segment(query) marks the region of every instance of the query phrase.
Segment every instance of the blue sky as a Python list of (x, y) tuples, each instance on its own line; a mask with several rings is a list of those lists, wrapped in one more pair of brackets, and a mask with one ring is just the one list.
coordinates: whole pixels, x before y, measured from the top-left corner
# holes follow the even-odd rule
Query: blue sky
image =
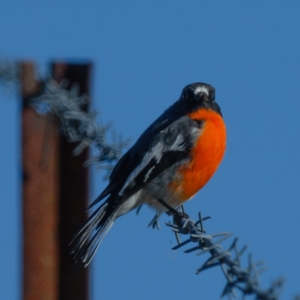
[[(222, 164), (213, 178), (185, 208), (194, 219), (199, 211), (213, 218), (206, 225), (208, 233), (230, 231), (240, 238), (241, 245), (247, 244), (255, 259), (265, 261), (269, 269), (260, 277), (265, 287), (280, 275), (286, 278), (282, 299), (290, 299), (299, 292), (300, 266), (299, 216), (300, 140), (299, 112), (300, 108), (300, 68), (299, 1), (136, 1), (2, 1), (0, 3), (0, 57), (16, 59), (34, 59), (38, 64), (42, 73), (51, 59), (64, 59), (69, 60), (86, 59), (94, 61), (92, 91), (93, 105), (100, 113), (99, 121), (112, 122), (115, 129), (133, 142), (156, 117), (179, 97), (182, 87), (196, 81), (211, 83), (217, 90), (216, 99), (222, 109), (228, 132), (227, 150)], [(162, 223), (169, 218), (163, 217), (160, 232), (146, 227), (153, 214), (149, 209), (143, 208), (139, 216), (131, 213), (118, 220), (102, 244), (93, 263), (91, 291), (92, 299), (178, 299), (187, 298), (218, 299), (225, 281), (220, 269), (210, 270), (196, 276), (195, 271), (206, 258), (169, 250), (175, 243), (173, 235)], [(19, 299), (21, 295), (21, 274), (20, 131), (20, 101), (15, 94), (1, 93), (0, 107), (1, 145), (0, 226), (1, 294), (4, 299)], [(100, 193), (105, 184), (102, 173), (93, 168), (91, 199)]]

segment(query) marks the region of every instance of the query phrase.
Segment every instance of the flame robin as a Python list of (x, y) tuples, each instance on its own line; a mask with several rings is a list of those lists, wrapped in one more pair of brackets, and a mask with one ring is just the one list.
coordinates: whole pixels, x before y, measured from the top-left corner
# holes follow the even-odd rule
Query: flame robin
[[(99, 205), (89, 218), (74, 240), (75, 245), (73, 253), (88, 266), (101, 242), (117, 218), (142, 205), (146, 204), (155, 209), (158, 215), (167, 211), (166, 207), (156, 200), (161, 199), (169, 205), (175, 208), (192, 198), (209, 180), (217, 169), (223, 157), (226, 145), (226, 130), (219, 105), (215, 101), (215, 90), (211, 85), (198, 82), (185, 86), (179, 99), (148, 127), (133, 146), (123, 155), (114, 168), (109, 178), (109, 184), (90, 206)], [(99, 204), (103, 199), (104, 203)]]

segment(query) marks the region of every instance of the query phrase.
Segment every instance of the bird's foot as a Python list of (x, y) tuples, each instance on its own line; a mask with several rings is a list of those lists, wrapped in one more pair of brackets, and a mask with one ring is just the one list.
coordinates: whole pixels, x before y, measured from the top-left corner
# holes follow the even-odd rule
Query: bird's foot
[(160, 212), (156, 212), (155, 216), (153, 218), (149, 224), (148, 227), (152, 227), (153, 229), (158, 228), (156, 229), (160, 229), (159, 221), (158, 223), (160, 216), (164, 213)]
[(178, 210), (176, 215), (173, 215), (173, 223), (176, 225), (180, 226), (182, 225), (184, 220), (189, 219), (189, 215), (184, 212), (179, 211)]
[(181, 224), (183, 219), (188, 219), (189, 217), (184, 211), (183, 206), (181, 206), (181, 210), (183, 211), (178, 211), (178, 210), (171, 206), (163, 200), (161, 199), (157, 199), (158, 202), (162, 204), (162, 205), (168, 209), (169, 210), (165, 213), (169, 215), (169, 216), (173, 216), (173, 220), (174, 224), (178, 225)]

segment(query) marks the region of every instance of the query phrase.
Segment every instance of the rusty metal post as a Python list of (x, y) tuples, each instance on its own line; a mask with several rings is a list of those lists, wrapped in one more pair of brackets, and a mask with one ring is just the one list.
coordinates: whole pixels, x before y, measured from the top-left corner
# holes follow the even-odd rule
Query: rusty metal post
[[(88, 158), (88, 151), (87, 149), (77, 156), (73, 156), (73, 151), (77, 145), (76, 143), (69, 143), (65, 137), (61, 135), (60, 142), (60, 158), (59, 162), (60, 170), (60, 201), (59, 212), (60, 216), (59, 221), (59, 247), (61, 262), (59, 266), (60, 278), (59, 284), (60, 300), (70, 299), (75, 300), (88, 299), (88, 268), (83, 268), (83, 264), (75, 264), (73, 259), (69, 254), (70, 250), (69, 243), (83, 224), (86, 219), (86, 212), (88, 201), (88, 168), (84, 168), (83, 164)], [(68, 83), (68, 88), (75, 84), (79, 87), (79, 94), (89, 94), (89, 87), (91, 64), (75, 64), (53, 63), (52, 68), (53, 77), (58, 83), (64, 78)]]
[[(70, 249), (68, 245), (75, 233), (86, 218), (85, 212), (88, 199), (88, 170), (82, 166), (88, 155), (88, 150), (76, 157), (72, 156), (72, 151), (76, 144), (70, 144), (60, 134), (58, 121), (53, 115), (39, 116), (28, 104), (28, 99), (34, 95), (39, 94), (40, 84), (36, 81), (33, 63), (27, 62), (21, 64), (22, 96), (23, 100), (22, 115), (22, 146), (23, 196), (23, 211), (24, 253), (23, 280), (24, 300), (48, 299), (47, 300), (68, 299), (77, 300), (88, 299), (88, 271), (80, 265), (75, 264), (69, 254)], [(90, 68), (90, 64), (81, 65), (54, 63), (52, 66), (53, 76), (58, 82), (64, 78), (68, 79), (70, 87), (75, 83), (79, 86), (81, 93), (88, 93)]]
[[(57, 211), (59, 196), (59, 171), (58, 167), (59, 151), (58, 126), (58, 122), (49, 122), (49, 116), (39, 116), (28, 104), (28, 99), (33, 95), (38, 93), (40, 84), (35, 80), (35, 72), (33, 63), (27, 62), (21, 64), (22, 94), (23, 99), (22, 116), (22, 154), (23, 188), (23, 270), (23, 278), (24, 300), (47, 299), (51, 300), (58, 299), (58, 278), (57, 278), (59, 263), (58, 255), (59, 251), (57, 240), (58, 222), (58, 216)], [(47, 142), (47, 148), (44, 146)]]

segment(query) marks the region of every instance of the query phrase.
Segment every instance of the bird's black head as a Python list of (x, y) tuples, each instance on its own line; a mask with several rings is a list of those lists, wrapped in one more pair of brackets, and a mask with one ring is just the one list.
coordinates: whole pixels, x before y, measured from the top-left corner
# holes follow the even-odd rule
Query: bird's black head
[(215, 101), (215, 90), (211, 85), (204, 83), (198, 82), (187, 85), (184, 88), (181, 95), (180, 100), (186, 103), (191, 110), (196, 110), (200, 108), (200, 107), (213, 109), (214, 110), (220, 114), (222, 114), (218, 105)]

